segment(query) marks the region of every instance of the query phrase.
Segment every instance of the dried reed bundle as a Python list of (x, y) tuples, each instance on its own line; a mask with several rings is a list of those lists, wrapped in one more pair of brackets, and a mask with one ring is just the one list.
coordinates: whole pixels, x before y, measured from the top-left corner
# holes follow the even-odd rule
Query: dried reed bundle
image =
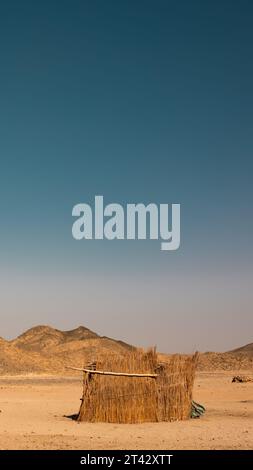
[(134, 377), (99, 375), (84, 373), (83, 396), (78, 417), (78, 421), (122, 423), (135, 423), (161, 421), (166, 421), (189, 418), (191, 409), (192, 391), (196, 366), (197, 356), (185, 356), (175, 355), (170, 358), (167, 363), (159, 364), (155, 348), (145, 352), (141, 350), (135, 350), (128, 353), (123, 357), (112, 355), (106, 355), (94, 365), (97, 370), (132, 373), (157, 374), (156, 378), (144, 377)]

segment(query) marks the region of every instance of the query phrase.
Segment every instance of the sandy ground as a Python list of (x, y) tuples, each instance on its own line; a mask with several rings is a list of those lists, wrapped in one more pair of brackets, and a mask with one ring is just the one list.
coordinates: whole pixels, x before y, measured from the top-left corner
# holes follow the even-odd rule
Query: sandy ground
[(128, 425), (77, 423), (69, 417), (78, 411), (82, 389), (81, 377), (70, 378), (30, 377), (0, 378), (0, 449), (124, 449), (253, 449), (253, 383), (239, 384), (231, 384), (232, 373), (211, 373), (199, 373), (195, 384), (194, 399), (205, 405), (207, 409), (205, 416), (199, 419), (183, 422)]

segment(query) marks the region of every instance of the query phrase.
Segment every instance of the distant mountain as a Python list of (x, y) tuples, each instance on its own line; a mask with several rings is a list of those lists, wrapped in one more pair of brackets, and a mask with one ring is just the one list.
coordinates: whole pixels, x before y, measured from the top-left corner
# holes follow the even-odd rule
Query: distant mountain
[(12, 341), (11, 342), (13, 345), (24, 349), (35, 351), (42, 351), (64, 343), (64, 344), (73, 341), (79, 341), (97, 338), (100, 336), (98, 335), (87, 328), (81, 326), (75, 329), (68, 331), (63, 331), (47, 326), (37, 326), (30, 329), (25, 332)]
[[(47, 326), (42, 325), (31, 328), (12, 341), (7, 341), (0, 337), (0, 375), (26, 374), (48, 374), (73, 375), (74, 372), (66, 368), (66, 366), (82, 367), (89, 362), (94, 360), (98, 361), (102, 356), (111, 354), (119, 356), (125, 355), (135, 347), (121, 341), (104, 336), (100, 336), (94, 332), (83, 326), (67, 331), (63, 331)], [(198, 369), (207, 371), (214, 370), (253, 370), (253, 343), (247, 345), (225, 353), (221, 353), (209, 352), (200, 354), (199, 359)], [(166, 354), (160, 354), (161, 361), (166, 360)]]
[(248, 371), (253, 369), (253, 343), (251, 343), (246, 345), (230, 351), (223, 353), (207, 352), (200, 355), (199, 362), (198, 366), (199, 370), (235, 370), (246, 370)]
[(112, 354), (123, 355), (134, 347), (129, 344), (106, 337), (102, 337), (87, 328), (81, 326), (75, 329), (68, 331), (63, 331), (47, 326), (42, 325), (31, 328), (12, 341), (0, 340), (0, 374), (52, 373), (67, 374), (66, 366), (82, 367), (86, 361), (98, 360), (104, 354)]
[(238, 348), (231, 351), (229, 351), (229, 353), (234, 354), (243, 354), (251, 356), (253, 356), (253, 343), (250, 343), (246, 345)]

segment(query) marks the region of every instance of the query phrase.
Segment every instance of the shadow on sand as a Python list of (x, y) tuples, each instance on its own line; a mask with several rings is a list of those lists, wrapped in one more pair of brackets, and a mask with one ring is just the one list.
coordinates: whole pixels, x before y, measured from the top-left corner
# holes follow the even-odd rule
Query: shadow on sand
[(78, 414), (74, 414), (70, 415), (64, 415), (64, 417), (65, 417), (72, 420), (77, 421), (78, 417)]

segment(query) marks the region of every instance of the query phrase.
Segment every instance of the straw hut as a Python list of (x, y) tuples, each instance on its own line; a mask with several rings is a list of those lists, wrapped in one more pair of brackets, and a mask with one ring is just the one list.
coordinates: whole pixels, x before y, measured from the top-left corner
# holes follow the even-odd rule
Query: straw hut
[(189, 419), (191, 412), (192, 392), (197, 361), (197, 353), (191, 356), (179, 355), (172, 355), (163, 363), (159, 362), (155, 348), (148, 351), (136, 350), (128, 353), (123, 357), (109, 355), (83, 369), (84, 375), (82, 399), (77, 421), (96, 422), (125, 423), (136, 423), (180, 420)]

